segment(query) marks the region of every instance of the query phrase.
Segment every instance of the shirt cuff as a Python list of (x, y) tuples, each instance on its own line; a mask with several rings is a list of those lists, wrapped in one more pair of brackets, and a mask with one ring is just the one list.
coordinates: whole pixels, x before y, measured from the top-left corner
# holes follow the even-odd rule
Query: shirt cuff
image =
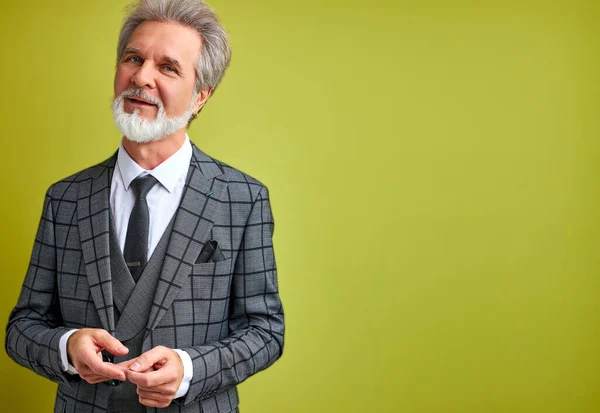
[(180, 357), (182, 361), (184, 368), (184, 375), (177, 392), (174, 398), (182, 397), (186, 395), (189, 389), (191, 381), (193, 377), (193, 364), (190, 355), (185, 351), (177, 349), (173, 349)]
[(73, 329), (66, 333), (60, 338), (59, 345), (59, 353), (61, 369), (68, 374), (73, 375), (79, 374), (78, 373), (74, 366), (69, 363), (68, 361), (67, 346), (67, 342), (70, 336), (79, 329)]

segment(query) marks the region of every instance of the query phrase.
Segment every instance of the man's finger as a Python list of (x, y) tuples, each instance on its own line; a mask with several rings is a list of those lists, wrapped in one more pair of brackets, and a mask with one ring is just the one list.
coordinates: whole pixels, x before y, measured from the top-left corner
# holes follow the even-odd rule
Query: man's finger
[(105, 381), (110, 380), (110, 378), (102, 375), (98, 375), (85, 365), (82, 365), (78, 371), (80, 377), (84, 380), (91, 384), (93, 384)]
[(157, 346), (139, 356), (135, 362), (130, 366), (130, 370), (137, 372), (144, 371), (149, 369), (156, 363), (166, 358), (169, 354), (170, 349), (162, 346)]
[[(130, 368), (131, 364), (132, 364), (137, 361), (137, 357), (129, 360), (114, 364), (117, 367), (126, 373), (131, 371)], [(151, 368), (141, 371), (137, 372), (139, 373), (146, 373), (152, 371), (154, 371), (154, 367), (149, 367)]]
[(99, 360), (93, 360), (87, 365), (95, 374), (104, 376), (111, 379), (116, 379), (122, 381), (126, 380), (126, 375), (124, 371), (123, 371), (112, 363), (107, 362), (103, 362)]
[(120, 369), (124, 371), (129, 370), (130, 365), (136, 361), (136, 357), (132, 359), (128, 360), (120, 362), (121, 363), (115, 363), (114, 365)]
[(109, 379), (105, 377), (98, 375), (95, 375), (85, 378), (86, 381), (91, 384), (95, 384), (107, 381)]
[(145, 399), (154, 400), (164, 402), (169, 402), (172, 400), (175, 393), (167, 394), (159, 392), (154, 392), (145, 390), (138, 388), (137, 389), (137, 394), (141, 397)]
[(153, 388), (176, 380), (176, 375), (173, 373), (165, 372), (165, 369), (155, 371), (151, 371), (147, 373), (143, 373), (131, 371), (131, 370), (127, 372), (127, 379), (131, 382), (145, 389)]
[(96, 334), (94, 335), (94, 339), (99, 346), (105, 349), (114, 355), (124, 355), (129, 352), (128, 348), (123, 345), (119, 340), (112, 336), (107, 331), (103, 330), (97, 330)]

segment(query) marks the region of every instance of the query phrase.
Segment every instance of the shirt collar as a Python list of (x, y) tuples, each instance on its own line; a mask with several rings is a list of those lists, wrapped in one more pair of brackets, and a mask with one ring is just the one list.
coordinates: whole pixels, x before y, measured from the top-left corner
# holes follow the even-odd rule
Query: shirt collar
[(121, 143), (118, 151), (117, 164), (125, 191), (128, 191), (132, 181), (139, 176), (149, 174), (153, 176), (171, 193), (174, 189), (179, 179), (183, 174), (187, 174), (192, 155), (192, 146), (186, 133), (185, 141), (180, 149), (152, 170), (145, 170), (134, 161), (127, 152)]

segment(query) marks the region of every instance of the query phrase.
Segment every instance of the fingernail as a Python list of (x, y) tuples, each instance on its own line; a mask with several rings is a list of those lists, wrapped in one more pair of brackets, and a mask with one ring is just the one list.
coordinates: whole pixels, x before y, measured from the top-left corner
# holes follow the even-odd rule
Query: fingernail
[(140, 369), (141, 367), (141, 366), (138, 362), (134, 362), (130, 367), (130, 369), (135, 371)]
[(128, 352), (128, 348), (124, 346), (120, 346), (117, 350), (119, 352), (123, 352), (127, 353)]

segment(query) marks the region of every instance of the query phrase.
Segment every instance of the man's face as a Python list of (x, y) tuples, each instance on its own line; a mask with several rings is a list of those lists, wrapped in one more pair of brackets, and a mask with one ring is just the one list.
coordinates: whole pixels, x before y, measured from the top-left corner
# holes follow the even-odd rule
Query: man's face
[[(175, 23), (147, 21), (139, 25), (131, 35), (122, 57), (118, 64), (114, 82), (114, 92), (116, 97), (129, 90), (141, 89), (147, 97), (161, 101), (164, 107), (164, 112), (167, 117), (175, 117), (183, 114), (190, 109), (190, 103), (194, 94), (196, 74), (195, 69), (201, 48), (201, 37), (195, 30)], [(125, 113), (131, 114), (137, 111), (140, 117), (150, 120), (156, 119), (159, 107), (139, 97), (124, 97), (123, 108)], [(208, 96), (200, 92), (193, 103), (193, 113), (197, 112)]]

